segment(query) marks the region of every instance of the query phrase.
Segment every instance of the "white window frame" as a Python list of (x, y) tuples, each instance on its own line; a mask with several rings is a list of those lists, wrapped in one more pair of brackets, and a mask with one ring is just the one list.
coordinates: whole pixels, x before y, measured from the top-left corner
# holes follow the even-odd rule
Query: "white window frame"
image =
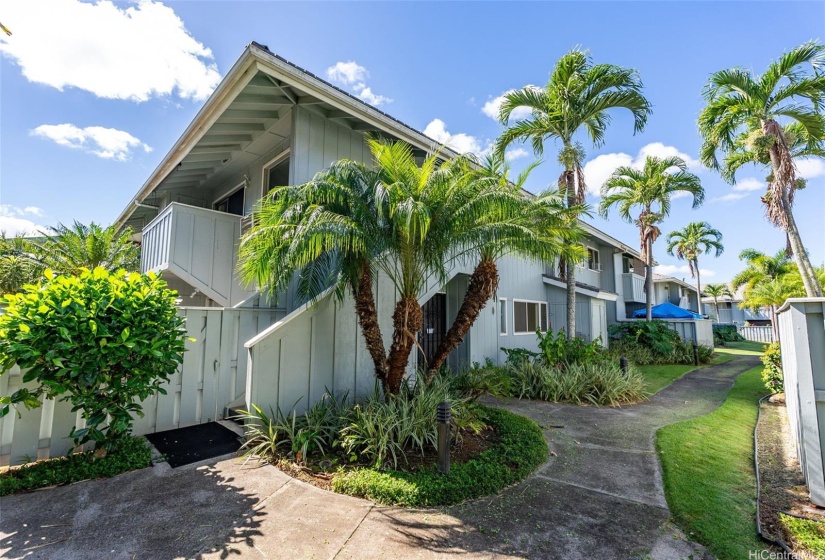
[[(499, 324), (499, 336), (507, 336), (509, 332), (508, 308), (507, 303), (507, 298), (500, 297), (498, 300)], [(504, 329), (502, 332), (502, 316), (501, 315), (503, 310)]]
[[(541, 310), (544, 305), (544, 311), (545, 323), (548, 329), (550, 325), (549, 314), (549, 304), (545, 301), (537, 300), (513, 299), (512, 311), (513, 321), (513, 335), (519, 336), (528, 335), (535, 335), (535, 331), (530, 331), (520, 332), (516, 330), (516, 326), (515, 303), (537, 304), (538, 308), (538, 313), (537, 317), (539, 330), (541, 327)], [(546, 333), (548, 330), (542, 330), (541, 333)], [(529, 319), (528, 321), (528, 327), (529, 325)]]
[[(268, 191), (268, 179), (269, 171), (290, 157), (291, 148), (287, 148), (263, 165), (262, 170), (262, 180), (261, 197), (265, 196)], [(291, 173), (291, 169), (289, 180), (292, 180)]]
[[(585, 246), (588, 252), (587, 260), (586, 264), (588, 269), (595, 272), (601, 272), (602, 270), (601, 258), (599, 249), (591, 246)], [(590, 251), (593, 251), (596, 256), (597, 265), (596, 263), (597, 268), (592, 268), (590, 265)]]
[[(218, 204), (222, 202), (241, 190), (245, 190), (246, 186), (246, 181), (242, 181), (233, 188), (229, 190), (213, 200), (212, 205), (212, 210), (218, 211), (217, 208)], [(246, 207), (246, 192), (244, 192), (244, 211)]]

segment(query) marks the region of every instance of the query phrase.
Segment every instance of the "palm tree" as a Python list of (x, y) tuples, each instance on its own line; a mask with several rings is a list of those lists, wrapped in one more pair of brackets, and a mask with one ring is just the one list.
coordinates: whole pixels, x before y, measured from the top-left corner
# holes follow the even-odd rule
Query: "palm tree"
[(511, 224), (511, 230), (504, 236), (490, 239), (478, 248), (477, 264), (469, 279), (465, 296), (452, 324), (440, 343), (428, 367), (428, 379), (439, 370), (451, 352), (457, 348), (484, 307), (497, 291), (499, 278), (496, 260), (507, 254), (514, 254), (522, 257), (546, 262), (562, 256), (569, 259), (581, 259), (581, 246), (577, 243), (580, 232), (577, 217), (581, 210), (577, 206), (569, 210), (558, 192), (549, 192), (536, 197), (528, 197), (522, 189), (530, 173), (540, 162), (534, 162), (518, 175), (514, 182), (510, 182), (510, 165), (501, 153), (492, 153), (479, 163), (478, 167), (470, 172), (478, 179), (477, 185), (488, 191), (488, 196), (513, 198), (504, 208), (513, 209), (512, 213), (499, 216), (500, 222)]
[[(763, 197), (768, 221), (786, 231), (789, 246), (798, 266), (808, 297), (822, 297), (822, 290), (816, 281), (814, 272), (794, 218), (792, 208), (795, 190), (799, 187), (794, 161), (793, 140), (788, 138), (787, 132), (791, 131), (795, 137), (797, 153), (821, 154), (822, 141), (825, 137), (825, 116), (821, 113), (825, 102), (825, 74), (818, 71), (824, 59), (825, 46), (811, 42), (795, 48), (770, 64), (762, 76), (754, 76), (750, 71), (738, 68), (719, 71), (712, 75), (704, 91), (707, 105), (699, 116), (699, 128), (704, 140), (701, 152), (702, 162), (708, 167), (719, 170), (726, 181), (735, 182), (735, 172), (745, 163), (771, 165), (767, 191)], [(809, 64), (815, 69), (813, 75), (805, 73), (803, 67)], [(720, 163), (718, 152), (725, 156)]]
[[(560, 58), (553, 70), (545, 87), (527, 86), (519, 90), (506, 94), (500, 109), (499, 120), (507, 127), (496, 142), (495, 149), (501, 155), (511, 143), (529, 141), (536, 156), (543, 156), (545, 142), (552, 139), (562, 144), (558, 159), (565, 169), (558, 180), (559, 190), (565, 195), (569, 209), (582, 205), (585, 199), (586, 189), (582, 166), (585, 155), (584, 147), (574, 139), (581, 132), (585, 133), (594, 146), (602, 146), (612, 109), (626, 109), (634, 116), (634, 134), (644, 129), (651, 106), (642, 93), (642, 83), (636, 71), (609, 64), (593, 64), (588, 53), (575, 48)], [(559, 264), (561, 277), (567, 280), (567, 336), (572, 339), (576, 332), (575, 309), (576, 292), (575, 273), (576, 261), (562, 259)], [(510, 123), (511, 114), (518, 108), (528, 108), (532, 112), (530, 117)]]
[[(728, 285), (719, 283), (721, 284), (710, 284), (705, 287), (704, 292), (705, 293), (713, 298), (716, 315), (716, 322), (719, 323), (720, 319), (718, 301), (718, 297), (732, 297), (732, 293)], [(701, 298), (701, 291), (700, 293), (700, 300)]]
[(740, 307), (753, 310), (768, 309), (775, 340), (779, 340), (779, 332), (777, 316), (777, 310), (789, 297), (804, 297), (805, 289), (801, 282), (794, 282), (793, 275), (800, 279), (798, 275), (787, 274), (780, 277), (761, 282), (746, 291), (743, 301)]
[(35, 283), (45, 268), (38, 255), (39, 245), (21, 236), (7, 237), (4, 232), (0, 232), (0, 296), (7, 294), (19, 292), (25, 284)]
[[(391, 143), (370, 139), (368, 144), (374, 159), (374, 167), (350, 161), (339, 161), (304, 185), (277, 188), (258, 207), (255, 226), (242, 239), (239, 268), (243, 278), (275, 293), (287, 287), (298, 272), (297, 290), (304, 298), (317, 299), (331, 285), (339, 299), (349, 290), (353, 293), (357, 315), (385, 395), (398, 394), (422, 320), (422, 311), (418, 299), (430, 278), (445, 284), (456, 260), (480, 254), (482, 247), (516, 238), (526, 198), (511, 188), (502, 189), (500, 181), (484, 180), (471, 171), (471, 165), (465, 157), (443, 162), (438, 154), (430, 155), (419, 165), (411, 146), (400, 142)], [(393, 333), (389, 351), (385, 353), (372, 287), (374, 273), (381, 273), (393, 283), (398, 298), (392, 315)]]
[(731, 288), (735, 291), (745, 285), (745, 294), (759, 284), (779, 278), (790, 273), (794, 267), (784, 249), (777, 252), (773, 257), (754, 249), (746, 249), (739, 254), (739, 259), (746, 262), (746, 268), (735, 276), (731, 282)]
[(699, 254), (709, 254), (714, 251), (717, 258), (724, 252), (724, 247), (721, 242), (722, 236), (720, 231), (711, 227), (708, 222), (691, 222), (682, 230), (671, 232), (667, 237), (667, 253), (672, 256), (676, 256), (679, 260), (687, 260), (692, 277), (696, 279), (698, 302), (697, 312), (701, 313), (701, 280), (698, 259)]
[[(639, 227), (640, 235), (641, 255), (646, 264), (645, 290), (646, 296), (646, 316), (648, 321), (652, 320), (653, 280), (653, 244), (661, 233), (657, 225), (670, 214), (671, 198), (675, 193), (684, 192), (693, 195), (693, 209), (699, 207), (704, 200), (704, 190), (698, 177), (687, 171), (686, 163), (679, 157), (660, 158), (647, 156), (642, 170), (627, 166), (618, 167), (601, 188), (602, 199), (599, 208), (600, 215), (607, 217), (610, 207), (617, 206), (621, 218), (629, 223), (634, 223)], [(635, 219), (631, 212), (637, 207), (641, 210)]]
[(122, 269), (132, 271), (139, 270), (140, 254), (139, 247), (131, 240), (132, 232), (129, 228), (120, 231), (116, 226), (103, 227), (94, 223), (85, 225), (75, 221), (72, 226), (59, 225), (52, 228), (52, 235), (45, 236), (37, 250), (40, 260), (45, 266), (63, 274), (75, 274), (82, 268), (93, 269), (99, 266), (111, 271)]

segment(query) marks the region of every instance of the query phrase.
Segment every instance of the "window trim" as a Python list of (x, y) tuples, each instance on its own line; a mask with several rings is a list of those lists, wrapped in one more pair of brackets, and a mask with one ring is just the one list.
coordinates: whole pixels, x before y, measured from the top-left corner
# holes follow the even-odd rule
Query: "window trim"
[[(218, 198), (214, 199), (212, 205), (212, 210), (217, 211), (217, 206), (224, 201), (235, 194), (239, 191), (244, 190), (244, 199), (243, 204), (245, 210), (246, 202), (246, 181), (242, 181), (233, 188), (228, 191)], [(245, 213), (240, 215), (245, 217)]]
[[(589, 245), (585, 245), (585, 247), (588, 251), (588, 255), (586, 263), (586, 268), (591, 271), (601, 273), (602, 271), (602, 267), (600, 251), (598, 248)], [(596, 255), (597, 264), (598, 268), (591, 268), (590, 263), (590, 256), (589, 251), (593, 251)]]
[[(268, 192), (267, 187), (269, 171), (289, 158), (291, 150), (292, 148), (288, 147), (282, 151), (262, 166), (262, 176), (261, 183), (262, 181), (261, 197), (265, 196)], [(291, 174), (291, 170), (290, 168), (289, 180), (292, 180)]]
[[(508, 308), (507, 304), (508, 298), (498, 297), (498, 310), (500, 314), (503, 308), (504, 314), (504, 330), (502, 333), (501, 324), (502, 319), (503, 318), (499, 317), (499, 336), (509, 336), (509, 325)], [(504, 304), (502, 308), (502, 303)]]
[[(545, 322), (549, 331), (550, 327), (549, 310), (549, 305), (547, 301), (537, 300), (518, 299), (514, 298), (512, 307), (513, 323), (513, 336), (535, 335), (535, 331), (520, 332), (516, 331), (515, 304), (517, 303), (538, 304), (538, 313), (540, 314), (542, 305), (545, 307)], [(541, 328), (541, 315), (537, 317), (539, 324), (539, 328)], [(549, 332), (546, 330), (542, 331), (542, 333)]]

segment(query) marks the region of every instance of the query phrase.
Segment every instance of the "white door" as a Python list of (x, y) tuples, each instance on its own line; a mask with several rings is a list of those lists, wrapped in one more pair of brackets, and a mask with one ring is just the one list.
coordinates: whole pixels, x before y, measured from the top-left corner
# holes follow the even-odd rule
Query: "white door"
[(591, 340), (600, 339), (603, 346), (607, 347), (608, 341), (607, 321), (606, 312), (606, 302), (603, 300), (592, 298), (591, 301)]

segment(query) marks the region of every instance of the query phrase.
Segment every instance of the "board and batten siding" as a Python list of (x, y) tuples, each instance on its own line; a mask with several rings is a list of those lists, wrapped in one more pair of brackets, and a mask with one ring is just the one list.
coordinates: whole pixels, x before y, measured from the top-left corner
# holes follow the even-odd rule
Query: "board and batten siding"
[(291, 177), (293, 184), (301, 184), (310, 180), (318, 172), (329, 167), (334, 162), (341, 159), (348, 159), (364, 162), (371, 162), (371, 155), (361, 132), (354, 131), (308, 110), (299, 107), (295, 110), (292, 152)]
[[(167, 394), (156, 394), (143, 402), (144, 417), (135, 417), (133, 434), (142, 435), (212, 421), (223, 417), (225, 408), (243, 398), (246, 387), (247, 356), (242, 344), (284, 316), (284, 310), (261, 309), (179, 308), (179, 313), (186, 318), (187, 336), (196, 340), (187, 340), (183, 364), (163, 387)], [(79, 429), (86, 426), (80, 411), (73, 412), (71, 403), (46, 399), (40, 407), (30, 410), (20, 407), (0, 419), (0, 466), (18, 465), (33, 460), (47, 459), (64, 455), (72, 449), (72, 443), (68, 436), (75, 427)], [(8, 395), (22, 387), (35, 388), (36, 382), (23, 383), (21, 370), (15, 366), (0, 376), (0, 395)]]

